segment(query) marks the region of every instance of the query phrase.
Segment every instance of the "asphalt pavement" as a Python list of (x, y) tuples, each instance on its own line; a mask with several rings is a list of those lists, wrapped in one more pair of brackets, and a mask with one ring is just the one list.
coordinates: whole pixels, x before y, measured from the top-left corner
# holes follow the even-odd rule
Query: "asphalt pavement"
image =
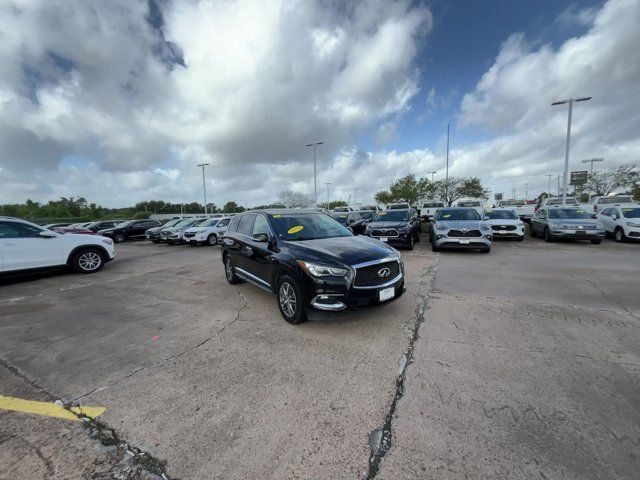
[[(118, 246), (118, 258), (96, 275), (59, 274), (0, 285), (0, 394), (45, 402), (54, 400), (107, 408), (96, 425), (0, 409), (0, 478), (162, 478), (202, 479), (267, 478), (635, 478), (640, 468), (640, 329), (640, 246), (606, 241), (601, 245), (541, 242), (497, 242), (489, 255), (472, 252), (431, 252), (424, 240), (413, 252), (402, 251), (407, 269), (408, 294), (386, 307), (353, 314), (328, 315), (295, 327), (281, 320), (274, 297), (248, 284), (230, 286), (225, 281), (218, 247), (166, 246), (135, 242)], [(102, 428), (112, 432), (115, 446), (100, 441)]]

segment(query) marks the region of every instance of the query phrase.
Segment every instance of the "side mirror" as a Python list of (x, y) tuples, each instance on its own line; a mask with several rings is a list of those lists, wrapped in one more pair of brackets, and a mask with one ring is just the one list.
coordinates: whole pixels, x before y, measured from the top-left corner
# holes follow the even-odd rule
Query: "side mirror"
[(614, 214), (610, 217), (614, 220), (618, 220), (618, 216), (615, 214)]
[(354, 233), (352, 227), (348, 226), (347, 229), (352, 233)]
[(265, 243), (269, 242), (269, 236), (265, 233), (257, 233), (252, 236), (253, 240), (257, 242)]
[(483, 218), (483, 220), (487, 221), (485, 220), (490, 220), (490, 217), (485, 215)]
[(41, 238), (54, 238), (57, 236), (55, 232), (51, 231), (42, 231), (37, 235)]

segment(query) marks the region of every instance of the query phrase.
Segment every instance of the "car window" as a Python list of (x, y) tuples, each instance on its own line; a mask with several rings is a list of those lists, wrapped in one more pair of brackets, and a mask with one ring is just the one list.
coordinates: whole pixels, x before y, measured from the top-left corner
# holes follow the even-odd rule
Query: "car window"
[(233, 232), (237, 230), (238, 223), (241, 217), (235, 216), (230, 220), (230, 223), (228, 229), (229, 232)]
[(256, 214), (247, 214), (241, 216), (237, 229), (238, 233), (248, 236), (252, 236), (252, 229)]
[(622, 215), (626, 218), (632, 218), (636, 219), (640, 218), (640, 207), (635, 207), (631, 208), (622, 208)]
[(331, 215), (331, 217), (342, 225), (346, 225), (349, 217), (346, 213), (342, 214), (335, 214)]
[(632, 198), (628, 196), (615, 196), (613, 197), (608, 197), (602, 198), (602, 197), (598, 199), (598, 204), (606, 204), (627, 203), (632, 203)]
[(388, 210), (384, 211), (378, 213), (375, 220), (379, 222), (390, 221), (405, 221), (405, 222), (409, 220), (409, 210)]
[(345, 227), (341, 225), (332, 217), (323, 213), (296, 213), (294, 214), (276, 214), (270, 215), (271, 223), (278, 238), (290, 241), (340, 237), (352, 236), (352, 233)]
[(441, 209), (437, 211), (436, 219), (441, 221), (460, 220), (480, 220), (480, 217), (478, 213), (475, 209)]
[(374, 216), (374, 212), (372, 211), (363, 211), (359, 213), (362, 219), (369, 220), (373, 219)]
[(223, 227), (229, 225), (230, 221), (230, 219), (221, 219), (217, 225), (217, 227)]
[(611, 216), (612, 209), (610, 208), (606, 208), (601, 210), (600, 214), (604, 216)]
[(518, 219), (518, 216), (514, 210), (497, 210), (487, 209), (484, 213), (485, 217), (492, 219)]
[(42, 230), (36, 227), (31, 225), (14, 222), (0, 222), (0, 238), (30, 238), (37, 237)]
[(549, 219), (587, 219), (591, 218), (585, 210), (573, 208), (555, 208), (549, 210)]
[(480, 202), (476, 201), (462, 201), (457, 205), (460, 207), (477, 207), (481, 206)]
[(252, 235), (261, 234), (265, 234), (269, 235), (269, 227), (266, 218), (262, 215), (256, 215), (255, 221), (253, 226)]
[(441, 202), (428, 202), (423, 205), (423, 208), (439, 208), (444, 207), (444, 204)]

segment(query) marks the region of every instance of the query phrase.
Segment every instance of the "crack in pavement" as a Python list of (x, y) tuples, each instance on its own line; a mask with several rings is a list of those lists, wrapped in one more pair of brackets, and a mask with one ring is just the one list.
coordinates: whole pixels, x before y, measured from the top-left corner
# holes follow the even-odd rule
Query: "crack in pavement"
[(391, 447), (393, 438), (392, 429), (394, 416), (399, 402), (404, 394), (406, 375), (407, 370), (413, 362), (413, 354), (416, 341), (420, 338), (419, 331), (424, 319), (424, 314), (429, 308), (429, 294), (434, 285), (438, 258), (437, 256), (434, 264), (429, 267), (421, 278), (422, 293), (419, 297), (420, 301), (417, 306), (409, 343), (405, 352), (400, 359), (400, 365), (396, 376), (394, 396), (388, 408), (383, 426), (372, 431), (369, 435), (369, 445), (371, 449), (367, 474), (363, 479), (368, 480), (375, 479), (379, 471), (381, 462)]
[(621, 308), (632, 317), (637, 319), (638, 318), (635, 313), (631, 311), (623, 304), (617, 300), (611, 298), (594, 282), (588, 279), (570, 273), (569, 275), (574, 278), (578, 280), (582, 281), (592, 286), (595, 290), (599, 292), (605, 300), (608, 300), (619, 306)]
[(189, 347), (173, 355), (148, 365), (138, 368), (116, 380), (108, 384), (96, 388), (73, 399), (72, 402), (76, 402), (79, 400), (98, 392), (111, 387), (139, 373), (166, 363), (182, 356), (187, 353), (197, 349), (204, 345), (224, 331), (229, 326), (236, 322), (240, 317), (242, 311), (248, 307), (248, 303), (246, 297), (237, 290), (236, 292), (243, 301), (243, 305), (238, 310), (235, 318), (226, 324), (214, 334), (206, 338), (197, 344)]
[[(0, 357), (0, 365), (1, 365), (33, 388), (43, 394), (47, 401), (57, 403), (79, 419), (90, 437), (107, 447), (114, 446), (118, 455), (122, 457), (128, 454), (133, 457), (134, 468), (128, 468), (123, 472), (110, 472), (113, 478), (120, 478), (124, 480), (136, 480), (140, 478), (141, 472), (147, 472), (168, 480), (169, 476), (166, 472), (167, 460), (160, 460), (147, 452), (128, 443), (119, 436), (116, 431), (105, 423), (94, 418), (90, 418), (84, 415), (81, 406), (73, 402), (62, 402), (47, 390), (16, 367)], [(45, 478), (53, 476), (55, 472), (53, 464), (49, 459), (45, 458), (40, 449), (36, 446), (23, 439), (35, 452), (38, 457), (43, 461), (48, 474)], [(118, 467), (118, 463), (115, 463), (111, 470)]]

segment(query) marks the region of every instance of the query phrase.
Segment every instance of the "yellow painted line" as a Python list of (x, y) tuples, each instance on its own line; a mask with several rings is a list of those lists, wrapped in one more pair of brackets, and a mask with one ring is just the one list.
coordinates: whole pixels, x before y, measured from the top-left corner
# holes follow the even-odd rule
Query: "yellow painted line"
[[(7, 410), (19, 412), (28, 413), (60, 418), (76, 421), (81, 421), (78, 417), (61, 406), (54, 403), (28, 400), (7, 396), (0, 395), (0, 410)], [(96, 418), (107, 410), (105, 407), (84, 407), (72, 407), (71, 410), (81, 415), (91, 418)]]

